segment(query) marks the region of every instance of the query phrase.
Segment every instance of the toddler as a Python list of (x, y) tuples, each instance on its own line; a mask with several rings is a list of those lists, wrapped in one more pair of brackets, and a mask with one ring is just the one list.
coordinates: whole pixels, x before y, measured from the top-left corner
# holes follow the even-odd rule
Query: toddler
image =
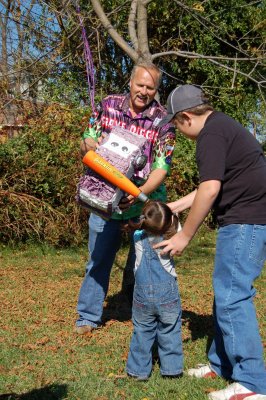
[(129, 221), (129, 228), (134, 231), (134, 239), (136, 254), (135, 271), (135, 282), (133, 298), (132, 319), (134, 328), (126, 367), (126, 371), (129, 376), (139, 380), (147, 380), (151, 374), (152, 366), (152, 347), (156, 339), (158, 347), (158, 354), (160, 362), (160, 372), (163, 377), (181, 377), (183, 370), (183, 357), (181, 331), (181, 307), (176, 274), (173, 260), (168, 253), (161, 257), (159, 249), (153, 249), (153, 245), (174, 235), (180, 227), (177, 216), (173, 214), (170, 208), (165, 204), (159, 201), (149, 201), (144, 207), (138, 222)]

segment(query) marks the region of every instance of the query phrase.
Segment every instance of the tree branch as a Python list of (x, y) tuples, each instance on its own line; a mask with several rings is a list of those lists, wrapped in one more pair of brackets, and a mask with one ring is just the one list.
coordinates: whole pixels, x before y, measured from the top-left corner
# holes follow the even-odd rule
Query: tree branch
[[(156, 53), (152, 55), (152, 59), (167, 55), (178, 55), (184, 57), (193, 58), (197, 59), (200, 58), (205, 59), (220, 60), (231, 61), (235, 61), (235, 57), (214, 56), (207, 56), (196, 53), (183, 51), (174, 51), (170, 50), (172, 51), (167, 51), (159, 53)], [(265, 57), (245, 57), (243, 58), (237, 58), (238, 61), (254, 61), (259, 62), (257, 61), (262, 60), (266, 59)]]
[(236, 61), (235, 58), (218, 57), (206, 56), (200, 54), (181, 51), (166, 51), (168, 52), (157, 53), (152, 55), (152, 60), (156, 59), (157, 58), (170, 55), (174, 55), (186, 58), (195, 59), (205, 59), (221, 68), (234, 72), (234, 74), (238, 74), (244, 76), (258, 85), (264, 102), (265, 102), (266, 105), (266, 100), (264, 94), (263, 96), (261, 87), (262, 88), (266, 87), (266, 80), (261, 80), (259, 81), (251, 76), (251, 75), (240, 70), (235, 67), (234, 68), (220, 62), (216, 61), (217, 59), (224, 60), (231, 60)]
[(138, 34), (139, 52), (139, 56), (145, 60), (151, 60), (151, 54), (149, 50), (148, 40), (147, 29), (147, 9), (144, 0), (138, 0), (137, 9), (137, 18)]
[(116, 30), (112, 25), (106, 15), (101, 5), (99, 0), (91, 0), (91, 3), (94, 10), (100, 20), (102, 24), (109, 34), (113, 39), (121, 48), (133, 61), (137, 61), (138, 57), (138, 53), (120, 36)]
[(131, 5), (128, 21), (128, 30), (131, 41), (134, 49), (138, 52), (138, 41), (135, 24), (136, 20), (137, 4), (138, 0), (132, 0)]

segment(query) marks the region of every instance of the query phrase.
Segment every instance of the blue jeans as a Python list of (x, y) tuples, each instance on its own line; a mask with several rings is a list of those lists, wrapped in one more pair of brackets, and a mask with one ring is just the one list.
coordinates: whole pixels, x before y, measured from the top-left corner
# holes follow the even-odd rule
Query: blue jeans
[(217, 374), (226, 378), (230, 378), (238, 382), (250, 390), (262, 394), (266, 394), (266, 371), (263, 356), (263, 348), (253, 301), (256, 291), (253, 285), (254, 280), (260, 275), (266, 258), (266, 225), (248, 225), (234, 224), (220, 228), (218, 232), (214, 274), (213, 273), (214, 304), (215, 337), (208, 354), (211, 367)]
[[(105, 220), (95, 214), (91, 213), (89, 220), (89, 247), (90, 259), (86, 266), (86, 274), (81, 287), (78, 300), (77, 309), (79, 316), (75, 326), (80, 326), (89, 325), (96, 328), (102, 324), (103, 304), (108, 291), (111, 269), (121, 244), (121, 221), (112, 219), (108, 221)], [(135, 260), (135, 254), (133, 244), (132, 244), (127, 261), (126, 269), (130, 263), (133, 271)]]
[(182, 373), (183, 369), (183, 357), (181, 331), (181, 311), (180, 298), (176, 278), (169, 274), (162, 266), (156, 253), (150, 246), (147, 238), (143, 240), (144, 250), (140, 264), (135, 275), (135, 283), (133, 299), (132, 319), (134, 328), (126, 368), (127, 373), (134, 376), (145, 378), (150, 376), (152, 369), (152, 347), (156, 339), (158, 347), (158, 353), (160, 361), (160, 371), (162, 375), (177, 375)]

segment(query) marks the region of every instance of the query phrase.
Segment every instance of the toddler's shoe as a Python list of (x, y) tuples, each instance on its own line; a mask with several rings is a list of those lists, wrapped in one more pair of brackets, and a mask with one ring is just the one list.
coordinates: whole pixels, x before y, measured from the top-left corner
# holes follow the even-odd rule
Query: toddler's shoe
[(131, 374), (127, 372), (128, 377), (135, 379), (137, 381), (147, 381), (149, 378), (149, 376), (140, 376)]
[(212, 392), (207, 396), (211, 400), (266, 400), (266, 395), (258, 394), (251, 391), (246, 388), (240, 384), (236, 382), (222, 390)]
[(212, 370), (211, 369), (209, 364), (203, 365), (205, 364), (198, 364), (196, 368), (188, 369), (187, 372), (188, 375), (193, 377), (202, 378), (213, 378), (217, 377), (217, 374)]
[(183, 375), (183, 373), (179, 373), (181, 374), (169, 375), (162, 375), (162, 378), (167, 379), (180, 379)]

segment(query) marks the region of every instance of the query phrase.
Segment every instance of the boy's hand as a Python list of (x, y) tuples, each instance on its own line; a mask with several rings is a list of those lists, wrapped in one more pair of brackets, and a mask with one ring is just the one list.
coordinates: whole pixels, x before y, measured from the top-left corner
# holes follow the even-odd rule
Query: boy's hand
[(186, 236), (182, 230), (181, 231), (174, 235), (174, 236), (167, 240), (165, 240), (153, 246), (154, 249), (161, 248), (163, 248), (160, 254), (163, 255), (169, 252), (171, 256), (175, 255), (180, 256), (185, 249), (189, 243), (191, 239)]

